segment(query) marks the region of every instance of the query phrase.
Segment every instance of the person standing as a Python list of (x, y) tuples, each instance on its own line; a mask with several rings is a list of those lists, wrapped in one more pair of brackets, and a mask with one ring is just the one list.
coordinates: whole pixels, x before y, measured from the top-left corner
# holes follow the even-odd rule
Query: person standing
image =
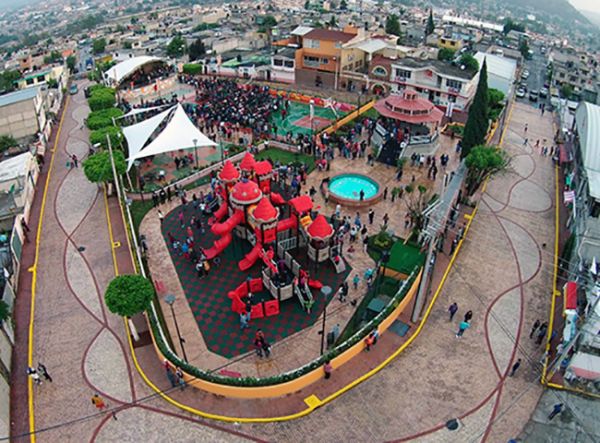
[(517, 371), (521, 364), (522, 360), (520, 357), (513, 365), (509, 374), (510, 377), (513, 377), (516, 371)]
[(329, 360), (326, 360), (323, 367), (324, 373), (324, 377), (325, 379), (329, 379), (331, 377), (332, 367), (332, 366)]
[(43, 376), (45, 380), (50, 382), (51, 383), (54, 381), (48, 372), (46, 367), (42, 363), (38, 362), (38, 365), (37, 372)]
[(533, 339), (533, 337), (536, 331), (540, 325), (541, 323), (539, 319), (536, 319), (531, 329), (529, 336), (530, 339)]
[(384, 226), (387, 226), (389, 221), (389, 217), (388, 213), (385, 213), (383, 217)]
[(78, 168), (78, 157), (74, 154), (73, 153), (71, 157), (72, 163), (72, 165), (76, 168)]
[(468, 322), (464, 321), (460, 323), (458, 332), (456, 334), (456, 338), (461, 338), (466, 330), (470, 327), (470, 324)]
[(247, 328), (249, 328), (248, 319), (248, 315), (245, 311), (241, 313), (240, 314), (240, 329), (243, 330)]
[(554, 405), (553, 408), (552, 412), (549, 414), (548, 419), (549, 420), (553, 420), (554, 417), (563, 411), (564, 405), (563, 403), (558, 403)]
[(470, 310), (466, 312), (464, 316), (464, 321), (466, 322), (470, 322), (473, 316), (473, 312)]
[(458, 310), (458, 306), (456, 302), (455, 302), (451, 304), (448, 309), (449, 315), (449, 321), (452, 321), (454, 316)]
[(92, 396), (91, 400), (93, 405), (100, 411), (104, 410), (104, 409), (108, 408), (107, 404), (106, 404), (101, 396), (97, 393), (96, 393)]
[(544, 337), (547, 331), (548, 325), (545, 321), (540, 327), (538, 331), (536, 340), (536, 344), (541, 344)]
[(29, 367), (28, 367), (27, 371), (27, 375), (32, 378), (33, 382), (37, 385), (41, 385), (42, 383), (42, 381), (40, 377), (35, 368)]
[(161, 225), (163, 224), (165, 216), (164, 216), (163, 212), (159, 209), (157, 211), (159, 220)]
[(353, 278), (353, 284), (354, 290), (357, 290), (360, 282), (360, 278), (357, 272)]
[(180, 386), (181, 391), (183, 391), (187, 386), (182, 370), (178, 367), (176, 367), (175, 375), (177, 380), (178, 385)]
[(369, 224), (372, 225), (374, 220), (374, 216), (375, 214), (372, 208), (371, 208), (368, 213), (368, 216)]

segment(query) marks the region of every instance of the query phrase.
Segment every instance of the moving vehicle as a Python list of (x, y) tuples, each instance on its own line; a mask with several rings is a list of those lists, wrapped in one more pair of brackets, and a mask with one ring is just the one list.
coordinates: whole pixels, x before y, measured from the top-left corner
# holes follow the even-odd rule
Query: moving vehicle
[(526, 94), (526, 91), (522, 88), (520, 87), (516, 92), (516, 97), (519, 98), (524, 98)]
[(91, 57), (86, 60), (86, 69), (87, 71), (91, 71), (93, 68), (93, 60)]
[(72, 84), (70, 87), (69, 91), (70, 95), (74, 95), (78, 93), (78, 88), (77, 84)]
[(536, 90), (531, 90), (529, 94), (529, 100), (533, 102), (537, 102), (538, 100), (538, 91)]

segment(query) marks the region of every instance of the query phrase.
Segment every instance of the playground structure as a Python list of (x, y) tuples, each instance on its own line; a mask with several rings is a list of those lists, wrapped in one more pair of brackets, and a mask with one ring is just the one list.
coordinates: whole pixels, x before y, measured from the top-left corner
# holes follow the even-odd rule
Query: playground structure
[[(253, 247), (238, 264), (240, 271), (248, 271), (259, 259), (263, 265), (260, 278), (250, 278), (228, 293), (233, 311), (240, 314), (250, 309), (251, 319), (279, 314), (279, 303), (296, 296), (304, 310), (309, 314), (314, 303), (312, 290), (322, 288), (321, 282), (310, 278), (309, 271), (296, 260), (292, 253), (306, 247), (308, 259), (316, 266), (331, 259), (337, 273), (345, 272), (345, 263), (337, 247), (331, 244), (334, 231), (323, 215), (313, 214), (314, 203), (307, 194), (285, 201), (281, 195), (271, 191), (272, 165), (267, 161), (257, 161), (248, 151), (237, 168), (231, 161), (225, 161), (222, 168), (217, 175), (222, 184), (215, 189), (220, 205), (209, 222), (212, 232), (220, 237), (204, 253), (209, 260), (219, 255), (231, 244), (234, 235), (249, 242)], [(274, 299), (254, 305), (249, 294), (266, 291)], [(285, 211), (289, 214), (287, 218), (281, 217)]]

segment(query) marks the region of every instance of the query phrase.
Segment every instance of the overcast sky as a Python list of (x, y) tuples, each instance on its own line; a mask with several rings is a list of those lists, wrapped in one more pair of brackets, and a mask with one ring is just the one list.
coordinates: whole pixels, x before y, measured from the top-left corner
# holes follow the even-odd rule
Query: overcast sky
[(572, 5), (581, 10), (594, 11), (592, 12), (600, 13), (600, 0), (569, 0)]

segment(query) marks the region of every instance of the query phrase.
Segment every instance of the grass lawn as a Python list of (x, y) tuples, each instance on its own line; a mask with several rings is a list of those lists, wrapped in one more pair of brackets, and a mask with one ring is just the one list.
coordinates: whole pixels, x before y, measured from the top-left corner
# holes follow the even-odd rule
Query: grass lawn
[(152, 199), (151, 198), (144, 201), (138, 201), (134, 200), (131, 205), (130, 208), (135, 231), (138, 233), (139, 231), (139, 227), (143, 219), (148, 212), (152, 209), (153, 205)]
[(380, 115), (378, 111), (372, 107), (361, 115), (359, 118), (368, 118), (373, 120), (377, 120), (378, 119)]
[(282, 164), (285, 164), (299, 162), (304, 164), (308, 164), (308, 173), (315, 169), (315, 161), (313, 157), (307, 154), (293, 153), (292, 152), (276, 148), (267, 148), (256, 155), (255, 157), (257, 160), (261, 160), (270, 159), (274, 163), (278, 161)]
[[(404, 240), (397, 237), (395, 242), (390, 249), (390, 259), (386, 267), (387, 268), (405, 274), (410, 274), (416, 266), (423, 266), (425, 259), (425, 254), (421, 252), (419, 247), (410, 243), (404, 244)], [(382, 250), (374, 245), (375, 236), (371, 236), (369, 239), (368, 253), (375, 262), (379, 261)]]

